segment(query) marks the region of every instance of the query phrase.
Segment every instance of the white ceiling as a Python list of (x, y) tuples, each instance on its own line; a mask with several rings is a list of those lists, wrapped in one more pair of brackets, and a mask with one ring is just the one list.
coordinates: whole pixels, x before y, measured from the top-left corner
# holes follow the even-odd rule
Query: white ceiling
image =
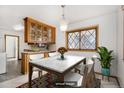
[[(35, 6), (37, 5), (33, 6), (34, 5), (30, 6), (29, 5), (25, 6), (0, 6), (0, 28), (12, 29), (13, 27), (14, 26), (19, 24), (23, 24), (23, 18), (27, 17), (28, 16), (32, 17), (36, 19), (41, 20), (45, 22), (51, 23), (51, 24), (53, 23), (54, 25), (54, 21), (59, 22), (60, 18), (61, 18), (62, 10), (61, 6), (51, 5), (45, 5)], [(98, 16), (115, 11), (117, 11), (117, 10), (119, 6), (115, 5), (111, 5), (107, 6), (108, 5), (102, 6), (90, 5), (86, 6), (88, 5), (69, 5), (65, 6), (65, 16), (69, 23), (71, 23), (75, 22), (89, 18), (91, 18), (97, 16)]]

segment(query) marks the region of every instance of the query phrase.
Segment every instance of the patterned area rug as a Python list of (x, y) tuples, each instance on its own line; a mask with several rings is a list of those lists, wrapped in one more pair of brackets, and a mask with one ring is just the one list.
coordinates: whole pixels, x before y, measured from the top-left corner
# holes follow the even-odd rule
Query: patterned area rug
[[(33, 79), (31, 83), (32, 83), (32, 88), (51, 88), (56, 86), (52, 86), (56, 84), (55, 83), (57, 80), (57, 76), (56, 76), (52, 74), (52, 75), (47, 74), (43, 76), (42, 77)], [(16, 88), (29, 88), (28, 83), (29, 82), (26, 83), (21, 85)]]
[[(58, 85), (58, 83), (60, 83), (60, 82), (58, 82), (59, 80), (57, 79), (57, 76), (53, 74), (51, 75), (51, 74), (45, 74), (45, 75), (43, 75), (42, 77), (39, 78), (36, 78), (32, 80), (31, 84), (32, 83), (32, 88), (73, 88), (71, 86), (68, 86), (68, 85)], [(21, 85), (15, 88), (29, 88), (29, 86), (28, 86), (28, 82), (24, 84)], [(97, 86), (98, 89), (100, 87), (100, 85)], [(101, 80), (100, 81), (98, 80), (98, 84)], [(68, 83), (68, 82), (67, 83)], [(71, 82), (72, 83), (72, 82)], [(74, 83), (74, 82), (73, 83)], [(62, 83), (61, 83), (62, 84)], [(73, 87), (74, 88), (74, 87)]]

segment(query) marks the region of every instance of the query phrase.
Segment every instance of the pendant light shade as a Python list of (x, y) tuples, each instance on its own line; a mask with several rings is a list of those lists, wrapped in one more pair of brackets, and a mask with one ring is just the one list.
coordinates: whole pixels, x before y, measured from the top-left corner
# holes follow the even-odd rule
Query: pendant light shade
[(68, 25), (67, 21), (63, 19), (63, 21), (62, 19), (60, 23), (61, 25), (60, 27), (61, 31), (66, 31), (68, 26)]
[(64, 9), (65, 5), (61, 5), (61, 6), (63, 10), (62, 19), (60, 21), (60, 30), (62, 31), (66, 31), (68, 26), (68, 23), (66, 19), (65, 20)]

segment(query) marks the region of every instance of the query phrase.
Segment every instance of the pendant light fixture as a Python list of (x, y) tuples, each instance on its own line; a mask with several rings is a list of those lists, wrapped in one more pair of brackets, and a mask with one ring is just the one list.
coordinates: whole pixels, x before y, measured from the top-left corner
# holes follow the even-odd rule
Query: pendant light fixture
[(64, 11), (65, 5), (61, 5), (62, 9), (63, 12), (61, 21), (60, 22), (60, 30), (62, 31), (66, 31), (68, 26), (68, 23), (66, 19), (65, 18)]

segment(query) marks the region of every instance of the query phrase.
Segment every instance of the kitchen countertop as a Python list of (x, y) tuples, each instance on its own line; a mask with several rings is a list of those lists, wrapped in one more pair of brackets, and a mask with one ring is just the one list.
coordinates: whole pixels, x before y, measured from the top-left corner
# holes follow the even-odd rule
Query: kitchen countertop
[(47, 50), (43, 51), (39, 51), (35, 52), (36, 51), (32, 52), (34, 51), (25, 51), (21, 53), (30, 54), (37, 54), (46, 53), (57, 52), (54, 50)]

